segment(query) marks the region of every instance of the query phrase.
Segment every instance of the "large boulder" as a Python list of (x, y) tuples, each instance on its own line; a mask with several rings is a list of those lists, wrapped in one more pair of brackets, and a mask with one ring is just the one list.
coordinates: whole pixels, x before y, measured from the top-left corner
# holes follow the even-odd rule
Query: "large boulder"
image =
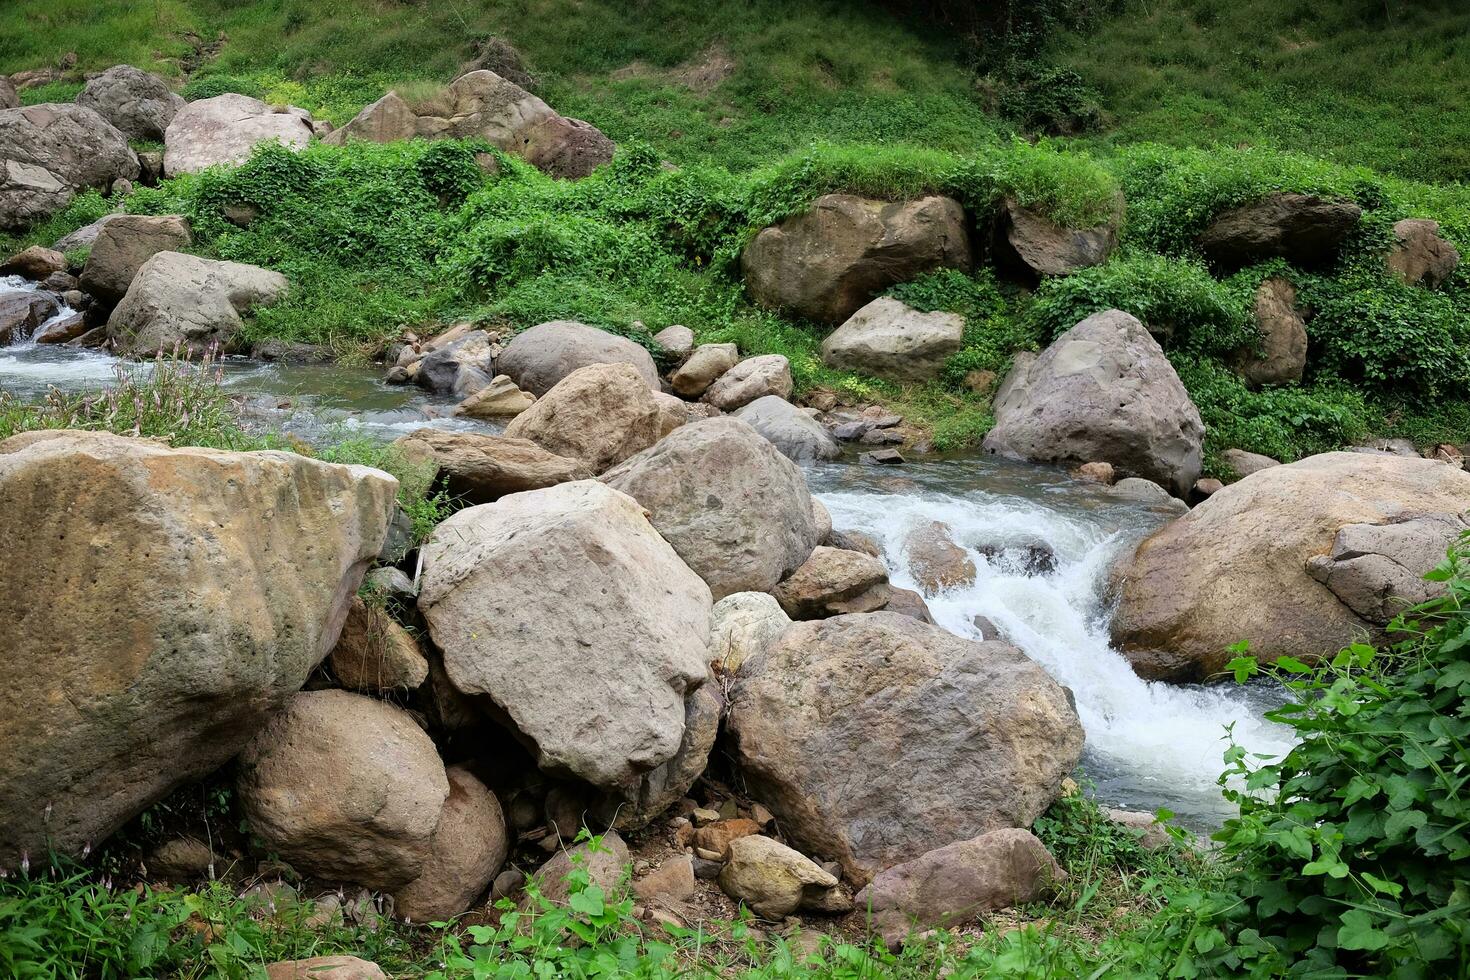
[(222, 766), (301, 685), (334, 644), (363, 574), (381, 549), (398, 484), (377, 470), (321, 463), (284, 452), (234, 453), (203, 449), (169, 449), (154, 442), (92, 432), (44, 431), (18, 435), (0, 444), (0, 540), (5, 541), (10, 587), (0, 591), (0, 661), (10, 679), (0, 696), (0, 826), (0, 863), (13, 868), (19, 851), (72, 853), (97, 842), (173, 788)]
[(580, 461), (549, 452), (527, 439), (468, 432), (455, 432), (427, 428), (416, 430), (393, 444), (412, 458), (432, 460), (451, 494), (473, 504), (489, 503), (509, 494), (544, 488), (593, 477), (592, 471)]
[(1115, 247), (1122, 208), (1120, 198), (1114, 219), (1092, 228), (1078, 229), (1064, 227), (1008, 198), (1003, 203), (1001, 223), (998, 228), (998, 251), (1004, 259), (1023, 269), (1034, 279), (1043, 276), (1061, 276), (1105, 262)]
[(136, 179), (140, 166), (124, 135), (88, 107), (66, 103), (48, 103), (0, 111), (0, 229), (17, 230), (46, 217), (63, 207), (76, 192), (89, 188), (108, 189), (116, 179)]
[(708, 588), (651, 526), (637, 500), (600, 483), (582, 481), (520, 494), (458, 512), (439, 526), (423, 549), (423, 580), (418, 602), (453, 685), (463, 693), (489, 699), (531, 747), (544, 770), (576, 777), (609, 791), (631, 790), (643, 774), (670, 760), (680, 749), (686, 726), (686, 697), (706, 679), (711, 600)]
[(733, 416), (747, 423), (768, 440), (784, 455), (798, 463), (831, 460), (841, 457), (841, 448), (826, 428), (808, 412), (775, 395), (766, 395), (751, 402), (735, 412)]
[(289, 149), (299, 150), (308, 144), (313, 134), (309, 119), (295, 111), (278, 110), (254, 98), (234, 93), (229, 93), (188, 103), (176, 112), (165, 132), (164, 172), (169, 177), (196, 172), (218, 165), (236, 166), (248, 160), (257, 145), (274, 139)]
[(108, 319), (107, 331), (120, 353), (145, 356), (177, 346), (194, 354), (215, 346), (229, 350), (243, 322), (242, 314), (257, 306), (273, 303), (284, 295), (288, 282), (280, 273), (247, 264), (207, 259), (167, 250), (153, 255), (139, 268), (128, 291)]
[(788, 360), (784, 355), (770, 354), (751, 357), (741, 361), (720, 376), (705, 392), (703, 401), (723, 412), (733, 412), (758, 399), (769, 396), (788, 400), (793, 390), (793, 381)]
[(464, 766), (452, 766), (446, 772), (449, 792), (431, 838), (430, 852), (418, 877), (394, 893), (394, 914), (416, 923), (447, 920), (468, 910), (477, 897), (485, 891), (505, 861), (510, 846), (506, 823), (498, 798)]
[(1255, 319), (1259, 334), (1259, 349), (1252, 347), (1243, 352), (1239, 365), (1240, 376), (1253, 385), (1289, 384), (1300, 381), (1306, 365), (1308, 339), (1305, 321), (1297, 307), (1295, 287), (1283, 277), (1271, 277), (1262, 282), (1256, 292), (1254, 303)]
[(1204, 427), (1198, 411), (1157, 342), (1136, 318), (1117, 309), (1094, 314), (1064, 333), (1035, 360), (1017, 366), (996, 395), (993, 411), (997, 422), (982, 444), (988, 453), (1035, 462), (1085, 463), (1092, 461), (1110, 462), (1122, 475), (1146, 477), (1170, 488), (1180, 497), (1187, 493), (1201, 473)]
[(239, 758), (238, 796), (252, 835), (295, 869), (329, 881), (359, 884), (373, 889), (393, 889), (419, 878), (432, 852), (432, 838), (450, 790), (443, 765), (432, 741), (406, 711), (378, 699), (336, 690), (301, 692), (247, 743)]
[(119, 215), (103, 227), (93, 243), (80, 279), (81, 288), (109, 305), (118, 302), (127, 292), (138, 271), (148, 259), (160, 252), (180, 252), (194, 243), (189, 221), (179, 216)]
[(129, 65), (116, 65), (90, 78), (76, 98), (76, 103), (91, 109), (133, 141), (162, 142), (168, 126), (178, 111), (186, 104), (183, 98), (171, 91), (161, 78)]
[(654, 526), (687, 564), (707, 582), (716, 600), (742, 591), (768, 591), (805, 561), (819, 540), (810, 496), (802, 471), (752, 428), (738, 419), (720, 417), (687, 424), (603, 476), (605, 483), (632, 496), (649, 514)]
[(595, 473), (599, 473), (656, 443), (666, 431), (661, 405), (636, 368), (626, 363), (592, 364), (574, 371), (510, 422), (505, 431), (507, 437), (529, 439), (547, 451), (585, 463)]
[[(1440, 560), (1470, 499), (1470, 473), (1435, 461), (1384, 454), (1331, 453), (1261, 470), (1222, 490), (1145, 540), (1119, 574), (1119, 599), (1112, 629), (1115, 642), (1143, 674), (1170, 679), (1197, 680), (1217, 674), (1231, 657), (1230, 645), (1248, 640), (1251, 654), (1266, 662), (1287, 655), (1303, 659), (1331, 653), (1363, 636), (1381, 636), (1381, 623), (1367, 619), (1331, 587), (1339, 583), (1345, 596), (1364, 595), (1362, 574), (1392, 572), (1382, 580), (1389, 594), (1407, 588), (1413, 598), (1414, 582)], [(1383, 526), (1380, 531), (1355, 526), (1341, 548), (1338, 535), (1356, 525)], [(1421, 536), (1437, 527), (1434, 540), (1426, 547)], [(1391, 541), (1402, 531), (1418, 541)], [(1435, 520), (1401, 528), (1419, 517)], [(1401, 567), (1391, 570), (1376, 554)]]
[(1446, 282), (1457, 267), (1460, 256), (1455, 246), (1441, 235), (1438, 222), (1425, 219), (1403, 219), (1393, 224), (1395, 243), (1385, 258), (1385, 264), (1389, 271), (1407, 285), (1434, 288)]
[(575, 321), (551, 321), (534, 326), (516, 335), (497, 358), (497, 370), (511, 378), (520, 388), (540, 397), (576, 370), (595, 364), (628, 364), (634, 367), (650, 389), (656, 391), (660, 388), (658, 370), (649, 351), (630, 339)]
[(555, 177), (579, 178), (611, 159), (616, 145), (591, 124), (559, 115), (550, 106), (515, 82), (489, 70), (482, 69), (464, 72), (439, 95), (414, 107), (392, 91), (362, 110), (355, 118), (325, 138), (327, 142), (340, 144), (352, 139), (390, 142), (414, 138), (437, 139), (483, 139), (502, 150), (518, 155)]
[(733, 692), (727, 728), (735, 737), (736, 763), (752, 794), (772, 809), (789, 839), (806, 853), (838, 860), (846, 878), (863, 885), (877, 872), (944, 845), (1006, 827), (1027, 827), (1052, 802), (1080, 757), (1084, 735), (1068, 692), (1016, 648), (999, 641), (975, 642), (894, 612), (849, 615), (792, 625), (770, 649), (745, 661)]
[(1272, 257), (1282, 257), (1299, 266), (1321, 265), (1335, 257), (1342, 242), (1357, 226), (1363, 210), (1355, 202), (1290, 192), (1274, 192), (1258, 200), (1226, 211), (1215, 217), (1197, 239), (1199, 246), (1214, 261), (1226, 267), (1237, 268)]
[(761, 231), (745, 249), (741, 260), (746, 286), (757, 303), (824, 323), (841, 323), (886, 288), (940, 267), (968, 271), (973, 262), (964, 208), (952, 198), (931, 196), (903, 203), (877, 201), (846, 194), (832, 194), (818, 198), (807, 211)]
[(0, 292), (0, 346), (6, 346), (12, 343), (32, 337), (40, 326), (55, 315), (61, 309), (58, 300), (52, 293), (37, 290), (33, 291), (10, 291)]
[(872, 925), (890, 947), (899, 945), (906, 936), (932, 928), (954, 926), (979, 914), (1034, 902), (1055, 890), (1068, 877), (1045, 847), (1028, 829), (1011, 828), (992, 831), (971, 839), (949, 844), (880, 872), (855, 899), (856, 906), (870, 912)]
[(823, 340), (821, 349), (823, 361), (831, 367), (856, 371), (898, 382), (920, 382), (930, 380), (938, 375), (948, 357), (960, 350), (963, 341), (964, 319), (955, 314), (942, 312), (922, 313), (895, 299), (882, 297), (865, 305)]

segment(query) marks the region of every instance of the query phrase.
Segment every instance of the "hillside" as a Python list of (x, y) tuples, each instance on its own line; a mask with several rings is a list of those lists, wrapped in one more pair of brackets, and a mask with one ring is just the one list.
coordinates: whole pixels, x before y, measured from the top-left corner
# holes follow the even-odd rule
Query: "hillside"
[(661, 0), (9, 0), (0, 22), (0, 694), (0, 977), (232, 980), (770, 980), (1470, 976), (1470, 186), (1465, 185), (1470, 16), (1446, 0), (956, 0), (716, 4)]

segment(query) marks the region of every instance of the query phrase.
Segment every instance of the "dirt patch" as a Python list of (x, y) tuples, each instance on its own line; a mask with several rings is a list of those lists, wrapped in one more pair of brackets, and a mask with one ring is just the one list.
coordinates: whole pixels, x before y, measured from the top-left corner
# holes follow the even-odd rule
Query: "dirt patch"
[(735, 61), (723, 45), (717, 43), (695, 57), (671, 69), (659, 70), (641, 60), (636, 60), (610, 73), (610, 78), (615, 81), (634, 79), (655, 79), (665, 81), (699, 95), (708, 95), (733, 74), (737, 66)]

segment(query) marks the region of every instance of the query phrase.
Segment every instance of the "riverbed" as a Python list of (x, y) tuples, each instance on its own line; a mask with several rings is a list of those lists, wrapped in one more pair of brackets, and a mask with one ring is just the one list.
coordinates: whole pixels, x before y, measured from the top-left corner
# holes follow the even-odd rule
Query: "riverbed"
[[(882, 543), (894, 584), (917, 589), (904, 561), (904, 536), (917, 522), (944, 521), (978, 568), (975, 582), (927, 600), (937, 623), (962, 636), (980, 637), (973, 618), (983, 615), (1072, 692), (1087, 736), (1083, 768), (1104, 803), (1147, 811), (1165, 807), (1195, 830), (1215, 828), (1231, 811), (1216, 783), (1231, 726), (1235, 740), (1253, 752), (1280, 754), (1290, 745), (1284, 729), (1263, 720), (1262, 713), (1282, 698), (1272, 684), (1186, 686), (1144, 682), (1108, 643), (1107, 576), (1141, 539), (1169, 518), (1168, 514), (1068, 476), (1061, 469), (1010, 463), (975, 453), (916, 459), (899, 468), (861, 465), (855, 451), (842, 460), (808, 467), (810, 485), (832, 514), (834, 527), (868, 533)], [(287, 365), (227, 357), (223, 363), (225, 389), (238, 400), (248, 427), (284, 432), (316, 446), (355, 436), (388, 441), (422, 426), (494, 433), (501, 427), (452, 416), (453, 403), (412, 388), (382, 384), (377, 369), (336, 365)], [(68, 393), (94, 390), (115, 380), (118, 371), (151, 371), (147, 363), (122, 362), (105, 353), (23, 342), (0, 349), (0, 388), (24, 400), (40, 399), (52, 388)], [(1029, 570), (1004, 550), (1044, 543), (1056, 556), (1055, 567), (1043, 571)], [(25, 288), (16, 280), (0, 280), (0, 288)]]

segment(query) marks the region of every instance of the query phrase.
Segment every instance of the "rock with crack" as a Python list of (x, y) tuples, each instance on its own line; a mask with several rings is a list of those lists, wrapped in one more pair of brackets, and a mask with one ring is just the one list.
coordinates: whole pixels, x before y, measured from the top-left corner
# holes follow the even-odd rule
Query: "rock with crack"
[(601, 483), (581, 481), (504, 497), (497, 502), (461, 510), (440, 525), (423, 548), (423, 577), (418, 603), (454, 688), (479, 700), (513, 727), (548, 773), (573, 776), (609, 792), (635, 793), (643, 775), (671, 760), (681, 750), (686, 730), (686, 698), (706, 680), (711, 599), (709, 589), (650, 524), (636, 500)]
[(889, 600), (888, 573), (882, 562), (866, 554), (818, 545), (804, 563), (773, 590), (773, 594), (785, 612), (795, 620), (808, 620), (853, 613), (872, 612), (883, 608)]

